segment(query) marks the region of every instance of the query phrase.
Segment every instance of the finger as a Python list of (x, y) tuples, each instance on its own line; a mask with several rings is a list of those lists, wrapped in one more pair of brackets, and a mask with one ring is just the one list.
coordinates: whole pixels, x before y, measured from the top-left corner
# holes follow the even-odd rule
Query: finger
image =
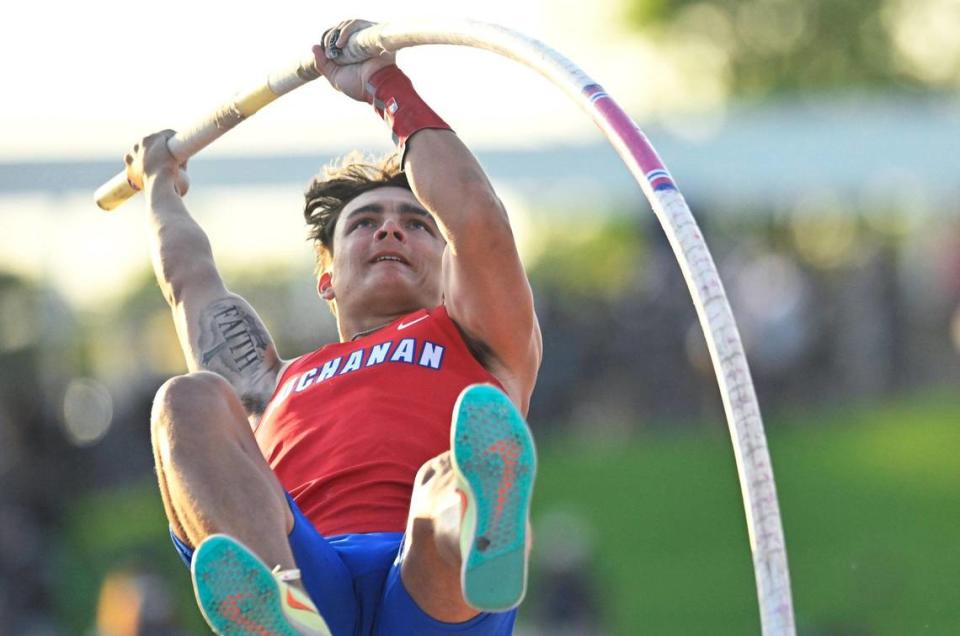
[(339, 25), (327, 30), (324, 35), (322, 41), (324, 48), (330, 49), (339, 37), (340, 33)]
[(348, 43), (351, 37), (356, 33), (374, 24), (370, 21), (359, 19), (349, 21), (342, 26), (340, 36), (336, 44), (337, 48), (343, 49)]
[[(169, 142), (177, 133), (171, 129), (165, 129), (150, 135), (143, 140), (142, 152), (145, 160), (150, 163), (154, 163), (162, 158), (166, 161), (177, 159), (170, 150)], [(146, 159), (149, 155), (150, 159)]]
[(312, 50), (314, 56), (317, 69), (320, 73), (326, 75), (329, 59), (327, 55), (325, 47), (321, 45), (313, 45)]
[(142, 140), (142, 145), (146, 148), (151, 145), (160, 141), (166, 142), (171, 137), (175, 134), (175, 131), (171, 129), (165, 129), (149, 135)]
[(126, 175), (128, 183), (133, 189), (138, 191), (142, 189), (142, 178), (138, 171), (133, 170), (132, 165), (128, 164), (126, 168)]
[(338, 48), (335, 44), (340, 37), (340, 33), (339, 29), (334, 29), (331, 35), (330, 41), (326, 48), (326, 52), (325, 54), (328, 59), (338, 59), (342, 53), (342, 49)]
[(186, 172), (180, 170), (174, 184), (174, 188), (178, 195), (182, 197), (186, 195), (189, 189), (190, 183), (189, 177)]
[(342, 54), (342, 50), (346, 45), (350, 37), (355, 30), (352, 26), (357, 20), (344, 20), (336, 28), (331, 38), (332, 42), (329, 48), (328, 54), (333, 60)]
[(332, 31), (331, 35), (330, 44), (331, 47), (336, 47), (337, 42), (340, 38), (344, 29), (349, 22), (348, 20), (343, 20), (337, 24)]
[(334, 43), (335, 48), (342, 49), (346, 46), (348, 40), (353, 31), (351, 27), (354, 22), (353, 20), (342, 22), (338, 29), (338, 36)]
[(176, 158), (172, 151), (170, 149), (170, 140), (176, 135), (176, 131), (172, 129), (165, 129), (156, 134), (158, 138), (157, 143), (162, 143), (163, 147), (170, 156)]

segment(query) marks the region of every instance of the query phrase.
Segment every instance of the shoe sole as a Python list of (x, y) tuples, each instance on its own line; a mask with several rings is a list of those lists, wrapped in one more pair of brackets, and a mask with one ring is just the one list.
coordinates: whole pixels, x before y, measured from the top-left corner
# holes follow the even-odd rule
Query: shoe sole
[(466, 511), (461, 523), (461, 584), (465, 600), (473, 607), (486, 611), (504, 611), (519, 605), (525, 595), (528, 571), (526, 547), (529, 512), (536, 471), (536, 453), (533, 438), (523, 417), (505, 394), (491, 385), (477, 384), (466, 388), (455, 403), (451, 433), (452, 461), (460, 489), (466, 499)]
[(279, 586), (271, 572), (262, 561), (242, 544), (227, 535), (211, 535), (201, 543), (195, 552), (191, 567), (196, 597), (203, 616), (216, 633), (222, 636), (302, 636), (287, 620), (281, 606)]

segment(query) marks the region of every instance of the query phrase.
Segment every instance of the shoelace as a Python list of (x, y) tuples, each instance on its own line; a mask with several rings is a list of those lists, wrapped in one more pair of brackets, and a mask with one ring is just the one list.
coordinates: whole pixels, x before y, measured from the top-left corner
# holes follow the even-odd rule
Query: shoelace
[(295, 568), (293, 569), (281, 570), (281, 566), (278, 565), (273, 568), (272, 573), (277, 580), (285, 582), (299, 580), (301, 576), (300, 570)]

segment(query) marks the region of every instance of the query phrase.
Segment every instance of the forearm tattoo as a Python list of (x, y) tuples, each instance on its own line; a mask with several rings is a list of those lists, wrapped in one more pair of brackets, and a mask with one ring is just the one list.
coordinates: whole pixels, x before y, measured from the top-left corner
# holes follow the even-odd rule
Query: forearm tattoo
[(205, 309), (200, 318), (199, 348), (201, 352), (200, 364), (206, 369), (219, 373), (229, 379), (242, 377), (253, 379), (264, 372), (263, 365), (269, 341), (268, 336), (258, 318), (233, 299), (225, 299), (213, 303)]

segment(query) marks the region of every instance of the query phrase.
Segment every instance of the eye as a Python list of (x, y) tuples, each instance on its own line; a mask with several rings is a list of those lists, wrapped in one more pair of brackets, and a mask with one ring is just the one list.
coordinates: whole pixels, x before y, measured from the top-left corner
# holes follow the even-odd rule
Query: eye
[(415, 219), (408, 222), (408, 227), (415, 229), (424, 230), (432, 234), (432, 229), (426, 222)]
[(370, 218), (366, 217), (362, 217), (353, 223), (350, 228), (351, 231), (356, 229), (373, 227), (375, 225), (374, 221)]

